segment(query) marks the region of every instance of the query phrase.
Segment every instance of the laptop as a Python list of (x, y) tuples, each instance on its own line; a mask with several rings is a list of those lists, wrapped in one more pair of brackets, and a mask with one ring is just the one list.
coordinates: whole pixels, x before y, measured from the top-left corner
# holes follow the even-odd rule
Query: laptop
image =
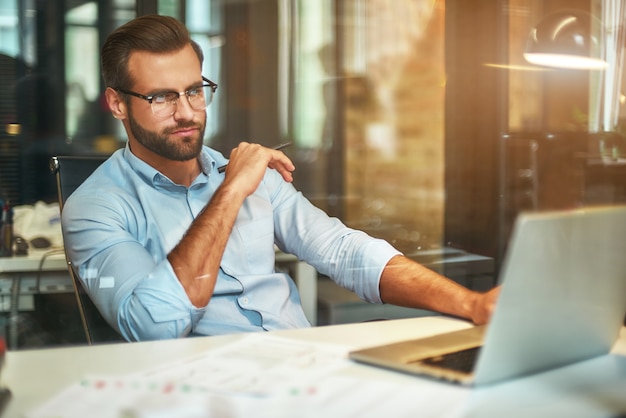
[(476, 386), (492, 384), (560, 367), (609, 353), (618, 336), (626, 314), (626, 206), (590, 207), (558, 211), (523, 213), (517, 217), (498, 280), (502, 287), (490, 324), (425, 338), (395, 343), (353, 351), (349, 357), (355, 361), (456, 383)]

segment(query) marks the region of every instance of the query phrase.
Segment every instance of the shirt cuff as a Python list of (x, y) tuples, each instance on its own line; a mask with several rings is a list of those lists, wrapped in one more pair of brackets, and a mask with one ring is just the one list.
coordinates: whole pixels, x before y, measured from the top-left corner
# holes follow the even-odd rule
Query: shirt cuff
[(147, 310), (154, 321), (159, 322), (187, 320), (192, 320), (192, 328), (202, 316), (197, 314), (204, 312), (206, 308), (197, 308), (190, 301), (182, 285), (175, 274), (171, 265), (167, 258), (157, 265), (153, 272), (141, 281), (134, 290), (134, 295), (141, 304)]

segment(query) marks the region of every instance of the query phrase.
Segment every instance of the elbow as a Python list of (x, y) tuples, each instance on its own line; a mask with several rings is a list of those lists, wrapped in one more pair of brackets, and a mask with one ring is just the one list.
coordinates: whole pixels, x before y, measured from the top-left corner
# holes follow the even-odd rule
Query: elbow
[(140, 303), (137, 298), (132, 298), (123, 310), (118, 311), (118, 324), (123, 337), (130, 341), (145, 341), (171, 339), (182, 338), (187, 336), (191, 331), (192, 326), (191, 319), (188, 315), (181, 315), (181, 311), (165, 309), (165, 305), (156, 309), (148, 309)]
[(140, 323), (130, 323), (122, 324), (120, 328), (124, 337), (129, 341), (137, 342), (146, 341), (161, 340), (183, 338), (187, 336), (190, 332), (190, 326), (185, 327), (181, 327), (179, 323), (181, 321), (169, 321), (167, 322), (156, 322), (148, 323), (144, 322)]

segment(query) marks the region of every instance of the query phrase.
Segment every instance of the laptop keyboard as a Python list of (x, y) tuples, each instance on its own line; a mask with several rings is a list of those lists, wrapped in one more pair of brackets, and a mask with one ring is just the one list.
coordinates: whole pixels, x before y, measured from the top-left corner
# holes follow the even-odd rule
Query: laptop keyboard
[(480, 351), (480, 347), (476, 347), (468, 349), (420, 360), (420, 363), (458, 371), (465, 373), (469, 373), (473, 370)]

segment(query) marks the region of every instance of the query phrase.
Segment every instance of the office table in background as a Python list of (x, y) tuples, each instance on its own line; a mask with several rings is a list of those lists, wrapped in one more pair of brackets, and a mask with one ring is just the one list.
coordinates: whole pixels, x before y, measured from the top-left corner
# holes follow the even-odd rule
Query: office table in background
[(34, 294), (73, 293), (73, 286), (67, 268), (63, 249), (50, 249), (46, 250), (31, 250), (27, 256), (0, 257), (0, 299), (1, 303), (0, 312), (8, 313), (7, 344), (11, 350), (17, 348), (18, 323), (17, 318), (20, 311), (31, 311), (35, 309)]
[[(52, 293), (73, 292), (73, 287), (69, 277), (63, 249), (43, 250), (31, 251), (26, 256), (0, 257), (0, 294), (2, 298), (2, 311), (6, 312), (10, 310), (13, 300), (19, 296), (19, 307), (29, 310), (33, 308), (32, 293)], [(13, 279), (19, 279), (19, 293), (15, 293), (17, 282)], [(38, 278), (40, 279), (38, 289), (37, 284)]]
[[(449, 384), (346, 361), (344, 366), (332, 372), (333, 377), (351, 379), (355, 382), (367, 383), (370, 390), (376, 386), (395, 385), (405, 397), (400, 399), (408, 402), (395, 406), (402, 410), (402, 416), (529, 417), (577, 416), (592, 417), (621, 416), (626, 410), (626, 333), (624, 327), (612, 355), (594, 359), (556, 370), (481, 389), (453, 388)], [(251, 334), (231, 335), (138, 343), (9, 352), (1, 382), (12, 390), (13, 396), (4, 416), (17, 417), (53, 397), (62, 389), (88, 376), (125, 375), (152, 369), (177, 359), (193, 358), (204, 352), (242, 340)], [(397, 320), (317, 327), (273, 332), (267, 334), (299, 342), (340, 344), (351, 349), (355, 349), (466, 328), (472, 325), (464, 321), (443, 317), (423, 317)], [(358, 385), (344, 396), (352, 396), (355, 402), (354, 407), (360, 417), (371, 416), (361, 409), (367, 398), (360, 394)], [(317, 405), (324, 410), (327, 405)], [(316, 416), (313, 409), (309, 416)], [(346, 417), (358, 415), (342, 414)]]

